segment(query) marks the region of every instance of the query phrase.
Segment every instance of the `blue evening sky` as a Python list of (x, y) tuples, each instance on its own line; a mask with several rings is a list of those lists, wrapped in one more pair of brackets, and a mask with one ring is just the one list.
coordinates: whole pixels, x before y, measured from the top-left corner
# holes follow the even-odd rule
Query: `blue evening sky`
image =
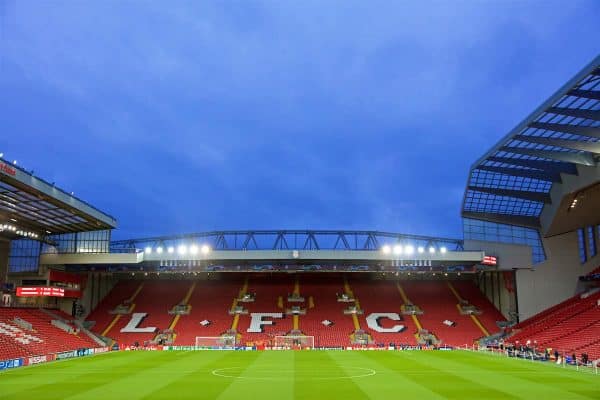
[(0, 0), (0, 153), (118, 218), (120, 226), (113, 237), (122, 238), (223, 229), (338, 228), (379, 230), (461, 237), (460, 207), (470, 164), (593, 58), (600, 49), (600, 1), (436, 1), (432, 2), (368, 1), (46, 1)]

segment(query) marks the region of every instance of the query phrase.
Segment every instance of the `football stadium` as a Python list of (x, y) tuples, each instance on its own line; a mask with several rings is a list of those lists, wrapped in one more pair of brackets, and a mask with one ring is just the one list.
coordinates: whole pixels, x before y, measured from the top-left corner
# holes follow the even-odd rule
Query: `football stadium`
[(208, 2), (52, 2), (44, 5), (0, 0), (0, 333), (0, 399), (30, 399), (259, 399), (600, 399), (600, 55), (583, 47), (598, 44), (598, 4), (534, 2), (430, 2), (420, 11), (414, 2), (369, 3), (348, 12), (345, 2), (241, 2), (213, 5)]
[(251, 393), (265, 399), (298, 398), (392, 398), (400, 395), (425, 399), (494, 399), (543, 397), (567, 399), (600, 399), (600, 256), (600, 56), (596, 58), (471, 164), (462, 203), (463, 238), (442, 238), (390, 232), (343, 230), (276, 230), (217, 231), (111, 241), (117, 222), (114, 217), (5, 159), (0, 159), (0, 279), (2, 291), (0, 313), (0, 398), (90, 399), (111, 398), (242, 398)]

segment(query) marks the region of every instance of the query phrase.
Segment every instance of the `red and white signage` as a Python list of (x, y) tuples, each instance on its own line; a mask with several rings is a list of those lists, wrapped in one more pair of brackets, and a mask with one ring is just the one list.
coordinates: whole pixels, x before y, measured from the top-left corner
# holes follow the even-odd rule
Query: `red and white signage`
[(43, 363), (48, 361), (48, 357), (45, 355), (41, 356), (31, 357), (28, 359), (28, 365), (33, 365)]
[(16, 175), (16, 169), (7, 164), (3, 163), (0, 163), (0, 171), (4, 173), (9, 175), (14, 176)]
[(495, 266), (497, 265), (497, 257), (493, 256), (484, 256), (482, 263), (481, 263), (482, 265)]
[(17, 287), (17, 297), (37, 297), (41, 296), (60, 297), (65, 297), (65, 288), (49, 287)]

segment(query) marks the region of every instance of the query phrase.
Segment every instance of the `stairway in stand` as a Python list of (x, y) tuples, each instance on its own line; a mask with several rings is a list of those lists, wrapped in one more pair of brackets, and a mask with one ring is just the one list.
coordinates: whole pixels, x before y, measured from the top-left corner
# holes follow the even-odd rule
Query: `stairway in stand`
[[(457, 308), (457, 300), (455, 296), (449, 288), (446, 281), (404, 281), (402, 285), (408, 297), (424, 311), (423, 315), (418, 316), (423, 327), (433, 333), (444, 344), (455, 346), (471, 346), (478, 339), (484, 335), (480, 328), (476, 325), (468, 315), (461, 315)], [(444, 320), (454, 321), (456, 325), (451, 327), (444, 324)]]
[[(302, 330), (304, 334), (315, 337), (315, 345), (323, 347), (343, 347), (351, 345), (350, 336), (354, 330), (353, 320), (351, 316), (343, 314), (343, 310), (347, 307), (349, 303), (341, 303), (337, 301), (337, 294), (344, 292), (343, 280), (341, 276), (337, 275), (311, 275), (301, 276), (300, 280), (302, 287), (302, 295), (309, 299), (312, 298), (313, 307), (307, 310), (307, 315), (302, 317)], [(333, 323), (328, 326), (323, 324), (323, 321), (330, 321)]]
[(284, 317), (281, 319), (266, 318), (274, 322), (270, 325), (263, 325), (263, 333), (253, 333), (247, 332), (251, 322), (250, 314), (240, 315), (237, 332), (241, 335), (241, 343), (254, 343), (258, 341), (271, 342), (275, 336), (284, 335), (292, 329), (292, 317), (285, 317), (285, 309), (278, 306), (278, 297), (286, 298), (288, 294), (292, 293), (294, 285), (293, 279), (288, 275), (275, 274), (266, 276), (262, 275), (250, 275), (248, 283), (248, 293), (255, 293), (256, 297), (254, 302), (242, 303), (249, 313), (283, 313)]
[[(232, 299), (237, 297), (241, 284), (240, 280), (236, 279), (229, 279), (225, 280), (200, 280), (196, 281), (196, 286), (190, 299), (191, 311), (189, 315), (182, 315), (176, 327), (177, 337), (175, 343), (178, 345), (195, 345), (195, 340), (197, 336), (208, 337), (217, 337), (230, 329), (232, 318), (228, 313), (231, 306)], [(200, 321), (208, 321), (208, 325), (201, 325)]]
[(416, 345), (415, 334), (417, 330), (415, 323), (411, 317), (402, 316), (401, 307), (403, 300), (394, 281), (378, 280), (368, 281), (354, 280), (352, 283), (352, 288), (356, 296), (361, 299), (361, 306), (365, 313), (359, 318), (362, 322), (371, 313), (380, 312), (396, 313), (401, 315), (403, 321), (394, 321), (387, 319), (381, 319), (379, 322), (383, 328), (390, 328), (396, 325), (404, 325), (406, 329), (398, 333), (381, 333), (367, 328), (366, 320), (362, 325), (363, 329), (367, 329), (374, 341), (378, 344), (383, 344), (387, 346), (390, 343), (401, 344)]

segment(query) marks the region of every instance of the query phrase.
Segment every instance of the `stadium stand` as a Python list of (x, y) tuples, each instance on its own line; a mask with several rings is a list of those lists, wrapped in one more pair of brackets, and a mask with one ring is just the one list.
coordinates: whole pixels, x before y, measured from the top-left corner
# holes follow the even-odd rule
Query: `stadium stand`
[(471, 281), (460, 281), (452, 281), (451, 284), (460, 296), (471, 304), (478, 308), (482, 312), (477, 317), (482, 324), (491, 335), (500, 329), (497, 324), (498, 321), (505, 321), (505, 318), (498, 310), (482, 293)]
[(600, 291), (595, 291), (577, 295), (514, 326), (514, 333), (507, 341), (513, 344), (526, 344), (540, 348), (549, 348), (568, 353), (588, 353), (592, 359), (600, 358)]
[[(197, 337), (216, 337), (236, 330), (238, 343), (259, 343), (272, 344), (274, 337), (291, 334), (313, 336), (317, 347), (342, 347), (351, 345), (354, 332), (358, 330), (366, 332), (372, 345), (416, 345), (419, 328), (427, 329), (439, 338), (443, 344), (455, 346), (470, 345), (485, 334), (469, 315), (461, 315), (457, 296), (482, 312), (476, 317), (489, 333), (498, 331), (495, 321), (505, 321), (503, 317), (471, 281), (415, 281), (411, 280), (401, 281), (378, 279), (352, 278), (347, 281), (341, 274), (314, 274), (296, 276), (285, 274), (258, 274), (246, 276), (233, 274), (210, 280), (129, 280), (118, 283), (88, 319), (97, 322), (93, 330), (98, 334), (103, 334), (124, 345), (152, 341), (158, 332), (169, 329), (174, 330), (174, 345), (194, 345)], [(405, 329), (397, 333), (382, 333), (369, 328), (366, 318), (370, 313), (400, 313), (402, 320), (397, 322), (383, 317), (379, 322), (384, 329), (403, 324)], [(248, 333), (252, 312), (285, 314), (282, 319), (272, 319), (273, 325), (264, 325), (261, 333)], [(138, 327), (157, 327), (156, 333), (129, 333), (120, 331), (130, 321), (132, 312), (149, 314)], [(401, 286), (405, 291), (404, 295), (425, 311), (422, 316), (401, 315), (404, 302)], [(180, 315), (173, 315), (172, 308), (183, 303), (189, 311)], [(306, 312), (297, 316), (285, 315), (295, 304)], [(124, 315), (110, 314), (124, 302), (129, 308)], [(357, 306), (361, 312), (355, 316), (343, 313), (350, 306)], [(287, 301), (294, 291), (303, 298), (301, 302)], [(344, 292), (351, 300), (347, 302), (337, 301)], [(245, 311), (236, 316), (231, 310), (238, 306)], [(252, 296), (252, 301), (237, 302), (244, 295)]]
[[(352, 281), (353, 292), (360, 300), (361, 307), (364, 311), (364, 315), (368, 315), (373, 312), (394, 312), (401, 314), (400, 312), (403, 301), (397, 288), (394, 281), (368, 281), (356, 279)], [(409, 345), (416, 345), (415, 333), (417, 332), (417, 328), (411, 318), (403, 317), (403, 321), (393, 321), (382, 318), (381, 326), (385, 328), (400, 324), (406, 326), (402, 332), (391, 335), (388, 333), (380, 333), (366, 327), (366, 323), (361, 327), (368, 330), (375, 343), (382, 345), (388, 345), (389, 343)]]
[[(284, 313), (283, 319), (272, 319), (273, 324), (263, 326), (263, 333), (251, 333), (247, 332), (251, 321), (250, 314), (244, 314), (240, 315), (237, 331), (241, 334), (241, 340), (246, 343), (265, 342), (269, 342), (273, 340), (275, 336), (284, 336), (292, 330), (292, 318), (285, 315), (285, 296), (293, 291), (293, 282), (289, 276), (285, 275), (274, 275), (270, 276), (254, 275), (249, 278), (247, 293), (254, 293), (256, 296), (254, 301), (249, 303), (243, 303), (249, 312), (276, 313)], [(282, 304), (278, 304), (279, 297), (282, 297)]]
[[(146, 280), (131, 304), (131, 312), (148, 314), (146, 315), (139, 327), (156, 327), (155, 331), (151, 333), (129, 333), (120, 331), (129, 323), (130, 318), (118, 318), (118, 315), (113, 317), (117, 320), (107, 328), (100, 334), (111, 338), (121, 344), (131, 345), (137, 342), (141, 344), (147, 341), (152, 341), (160, 331), (168, 329), (173, 317), (168, 313), (185, 295), (190, 285), (189, 281), (175, 280)], [(123, 299), (121, 294), (118, 301), (113, 301), (112, 304), (118, 304)], [(93, 331), (99, 333), (97, 329)]]
[(87, 318), (88, 321), (93, 321), (92, 331), (98, 334), (103, 334), (117, 315), (110, 313), (120, 305), (128, 302), (136, 293), (142, 282), (135, 280), (124, 280), (118, 282), (113, 288), (108, 296), (105, 297), (96, 307)]
[[(22, 356), (42, 355), (80, 348), (96, 347), (95, 343), (86, 336), (68, 333), (63, 330), (52, 325), (52, 317), (42, 310), (33, 308), (0, 308), (0, 359)], [(32, 329), (27, 329), (25, 325), (29, 325)]]
[(350, 336), (355, 329), (351, 317), (343, 313), (344, 308), (346, 308), (347, 303), (338, 302), (336, 297), (338, 293), (342, 293), (344, 290), (342, 277), (338, 275), (326, 276), (309, 275), (301, 277), (301, 283), (302, 290), (305, 296), (312, 297), (314, 307), (309, 308), (306, 316), (301, 317), (301, 326), (302, 330), (306, 335), (315, 336), (315, 342), (317, 346), (326, 347), (337, 347), (350, 345)]
[[(424, 313), (418, 317), (423, 327), (431, 332), (444, 344), (456, 346), (472, 345), (474, 341), (487, 335), (472, 320), (469, 315), (462, 315), (457, 308), (458, 301), (453, 293), (448, 286), (447, 282), (443, 281), (404, 281), (403, 286), (408, 297), (412, 301), (422, 309)], [(443, 322), (447, 320), (455, 322), (453, 326), (447, 325)]]
[[(179, 345), (194, 345), (196, 337), (200, 336), (209, 337), (218, 337), (232, 327), (232, 316), (227, 313), (232, 304), (233, 299), (237, 296), (242, 284), (239, 280), (200, 280), (190, 300), (191, 310), (190, 314), (181, 316), (180, 320), (174, 328), (177, 334), (175, 343)], [(201, 321), (209, 321), (204, 325), (200, 324)]]

